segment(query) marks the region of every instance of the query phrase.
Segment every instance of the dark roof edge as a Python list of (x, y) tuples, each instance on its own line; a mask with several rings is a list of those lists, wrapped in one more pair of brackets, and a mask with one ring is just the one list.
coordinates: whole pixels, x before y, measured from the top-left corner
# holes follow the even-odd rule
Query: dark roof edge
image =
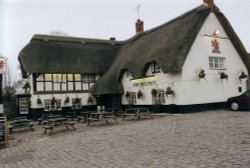
[(69, 42), (84, 43), (82, 44), (89, 43), (94, 43), (105, 44), (116, 45), (123, 44), (123, 41), (110, 40), (98, 39), (87, 38), (83, 38), (68, 36), (58, 36), (50, 35), (40, 34), (36, 34), (32, 37), (31, 41), (36, 40), (42, 40), (46, 42), (49, 41), (65, 42)]
[(216, 15), (218, 19), (223, 26), (223, 27), (227, 34), (229, 38), (236, 50), (240, 56), (243, 62), (246, 66), (248, 70), (249, 74), (250, 72), (250, 59), (249, 55), (242, 42), (234, 30), (232, 26), (228, 20), (223, 13), (219, 12), (215, 14)]

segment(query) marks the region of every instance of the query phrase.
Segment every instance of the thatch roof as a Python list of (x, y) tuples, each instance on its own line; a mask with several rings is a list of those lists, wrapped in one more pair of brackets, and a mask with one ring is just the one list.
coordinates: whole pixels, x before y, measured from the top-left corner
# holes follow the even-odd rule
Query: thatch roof
[(37, 73), (94, 73), (101, 74), (105, 73), (112, 63), (114, 59), (117, 55), (118, 50), (120, 46), (120, 43), (113, 40), (101, 40), (80, 38), (66, 37), (55, 36), (41, 35), (34, 35), (29, 44), (23, 48), (19, 55), (19, 59), (24, 77), (28, 74)]
[[(178, 73), (182, 71), (182, 67), (193, 43), (197, 35), (210, 12), (208, 5), (202, 5), (168, 22), (153, 29), (143, 32), (137, 34), (133, 37), (123, 42), (85, 39), (64, 37), (38, 36), (34, 36), (31, 41), (20, 53), (19, 59), (24, 72), (29, 73), (39, 72), (66, 73), (102, 73), (103, 75), (91, 89), (92, 95), (113, 94), (120, 94), (124, 92), (122, 85), (119, 80), (124, 71), (129, 71), (134, 78), (143, 77), (148, 66), (152, 61), (158, 63), (164, 73)], [(250, 72), (250, 58), (241, 42), (228, 21), (222, 13), (216, 8), (215, 13), (226, 32), (228, 36)]]
[[(108, 94), (123, 93), (124, 91), (119, 79), (121, 74), (127, 69), (135, 79), (144, 76), (149, 63), (154, 62), (158, 63), (164, 73), (176, 73), (180, 72), (190, 49), (200, 29), (210, 12), (210, 8), (206, 5), (202, 5), (166, 23), (151, 30), (139, 34), (125, 42), (125, 43), (121, 48), (115, 61), (112, 66), (108, 71), (92, 88), (92, 94), (96, 95), (103, 94)], [(216, 6), (215, 13), (230, 39), (250, 72), (250, 58), (243, 45), (226, 18)]]

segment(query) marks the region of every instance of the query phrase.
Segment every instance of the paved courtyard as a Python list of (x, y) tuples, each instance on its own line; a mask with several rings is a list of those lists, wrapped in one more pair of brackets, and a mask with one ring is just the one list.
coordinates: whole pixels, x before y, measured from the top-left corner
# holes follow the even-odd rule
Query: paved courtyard
[[(25, 142), (18, 145), (11, 145), (6, 148), (0, 149), (0, 167), (5, 168), (106, 168), (143, 168), (147, 167), (152, 168), (250, 168), (250, 112), (235, 112), (219, 110), (198, 113), (179, 115), (170, 115), (153, 119), (141, 120), (136, 122), (132, 121), (115, 125), (107, 126), (91, 126), (91, 129), (80, 132), (71, 132), (58, 136), (43, 136), (39, 139), (33, 142)], [(82, 124), (83, 128), (87, 126)]]

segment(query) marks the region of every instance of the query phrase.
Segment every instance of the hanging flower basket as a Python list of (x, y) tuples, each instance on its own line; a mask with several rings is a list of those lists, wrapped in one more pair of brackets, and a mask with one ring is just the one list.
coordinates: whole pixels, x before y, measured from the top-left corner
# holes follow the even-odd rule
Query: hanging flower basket
[(52, 97), (51, 102), (52, 106), (53, 105), (57, 102), (56, 101), (55, 97)]
[(155, 96), (157, 95), (157, 90), (156, 89), (152, 89), (151, 92), (152, 95)]
[(241, 73), (239, 77), (240, 80), (245, 79), (248, 77), (243, 70), (242, 72), (241, 70)]
[(37, 104), (41, 105), (42, 103), (41, 99), (39, 98), (37, 98)]
[(224, 79), (228, 80), (228, 76), (225, 72), (221, 72), (220, 74), (220, 78), (223, 80)]
[(206, 75), (204, 69), (201, 69), (198, 74), (198, 77), (201, 79), (205, 78)]
[(128, 98), (130, 97), (130, 93), (128, 91), (125, 93), (125, 97)]
[(137, 94), (138, 99), (142, 98), (143, 96), (143, 94), (141, 90), (139, 90)]
[(174, 95), (174, 92), (171, 87), (167, 87), (165, 93), (170, 96), (171, 94), (171, 96)]
[(70, 100), (69, 96), (66, 96), (65, 101), (64, 99), (64, 104), (66, 104), (70, 102)]
[(30, 83), (26, 82), (23, 86), (22, 88), (24, 89), (26, 93), (29, 92), (30, 88)]
[(30, 83), (28, 82), (26, 82), (23, 87), (23, 89), (27, 89), (30, 88)]
[(88, 98), (88, 103), (93, 103), (93, 98), (91, 97)]

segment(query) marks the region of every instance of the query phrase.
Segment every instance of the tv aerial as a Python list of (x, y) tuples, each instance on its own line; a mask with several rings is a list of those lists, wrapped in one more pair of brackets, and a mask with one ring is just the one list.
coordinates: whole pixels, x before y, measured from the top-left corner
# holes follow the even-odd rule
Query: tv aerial
[(141, 4), (139, 4), (134, 10), (138, 11), (137, 12), (137, 16), (139, 20), (140, 18), (140, 10)]

